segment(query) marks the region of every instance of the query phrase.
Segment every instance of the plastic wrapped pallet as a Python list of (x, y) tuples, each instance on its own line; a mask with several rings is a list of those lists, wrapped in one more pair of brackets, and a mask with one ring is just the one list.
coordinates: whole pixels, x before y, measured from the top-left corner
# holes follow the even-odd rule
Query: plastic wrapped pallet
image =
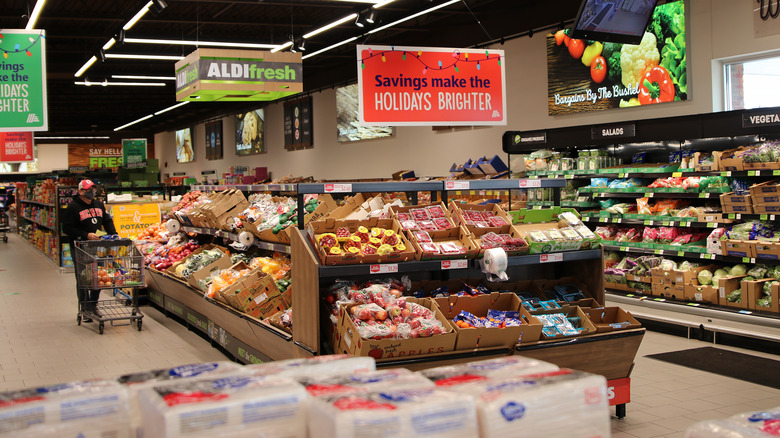
[(554, 372), (540, 375), (479, 381), (446, 387), (446, 390), (474, 396), (477, 402), (481, 438), (504, 438), (508, 436), (517, 436), (517, 431), (522, 431), (522, 436), (530, 438), (537, 437), (593, 438), (610, 436), (610, 416), (606, 391), (606, 379), (602, 376), (564, 369)]
[(714, 420), (704, 421), (694, 424), (686, 430), (685, 438), (743, 438), (775, 437), (780, 436), (780, 407), (767, 411), (753, 412), (737, 415), (724, 420)]
[(232, 362), (220, 361), (185, 365), (172, 368), (152, 370), (120, 376), (117, 381), (122, 384), (127, 385), (129, 394), (130, 412), (130, 420), (133, 436), (139, 438), (143, 437), (141, 426), (141, 418), (137, 395), (140, 389), (149, 388), (162, 382), (181, 379), (212, 375), (220, 375), (224, 374), (242, 372), (244, 367)]
[(128, 419), (128, 397), (126, 388), (113, 381), (93, 380), (0, 393), (0, 437), (26, 438), (71, 437), (97, 438), (109, 436), (117, 438), (126, 438), (130, 436), (130, 429)]
[(307, 402), (310, 397), (303, 387), (292, 379), (274, 376), (258, 376), (234, 375), (163, 382), (153, 387), (140, 390), (138, 396), (141, 409), (144, 438), (184, 438), (203, 438), (219, 436), (228, 436), (232, 438), (305, 438), (307, 434), (306, 416)]
[(419, 374), (402, 368), (373, 371), (359, 372), (349, 374), (309, 376), (295, 379), (304, 386), (312, 396), (330, 396), (369, 392), (390, 389), (395, 390), (416, 389), (434, 386), (433, 382)]
[(553, 372), (559, 370), (558, 366), (550, 363), (520, 356), (509, 356), (490, 360), (470, 362), (463, 364), (433, 368), (421, 371), (422, 375), (434, 382), (438, 386), (448, 386), (483, 380), (490, 378), (502, 378), (515, 377), (533, 374)]
[(431, 387), (422, 389), (376, 392), (349, 395), (316, 397), (312, 399), (309, 418), (310, 428), (310, 438), (372, 438), (395, 437), (414, 438), (418, 437), (435, 438), (475, 438), (479, 436), (474, 401), (473, 397), (439, 390)]
[(252, 375), (274, 375), (295, 378), (317, 375), (334, 374), (347, 374), (364, 371), (372, 371), (376, 370), (375, 360), (370, 357), (356, 357), (343, 354), (339, 355), (327, 355), (308, 358), (283, 360), (261, 364), (251, 365), (244, 366)]

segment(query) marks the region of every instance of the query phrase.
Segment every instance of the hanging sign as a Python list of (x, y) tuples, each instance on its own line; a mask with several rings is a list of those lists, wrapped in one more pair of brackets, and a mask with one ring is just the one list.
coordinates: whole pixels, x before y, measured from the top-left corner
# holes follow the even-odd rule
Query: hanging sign
[(591, 139), (596, 140), (596, 139), (619, 138), (631, 138), (636, 136), (636, 125), (632, 123), (629, 124), (625, 124), (595, 127), (591, 128)]
[(357, 45), (357, 62), (359, 93), (359, 123), (364, 126), (388, 125), (401, 126), (507, 125), (504, 51), (498, 50), (377, 46)]
[(311, 147), (313, 139), (312, 128), (312, 99), (311, 96), (291, 102), (284, 103), (284, 140), (286, 149), (291, 150)]
[(24, 30), (1, 30), (0, 35), (0, 50), (4, 58), (0, 58), (0, 131), (48, 131), (46, 78), (45, 32), (41, 30), (28, 31)]
[(759, 110), (755, 111), (750, 111), (743, 113), (742, 119), (742, 124), (743, 128), (753, 128), (765, 126), (776, 126), (780, 125), (780, 112), (775, 110)]
[(113, 220), (118, 234), (124, 238), (128, 238), (141, 232), (151, 225), (160, 223), (161, 219), (159, 204), (155, 203), (146, 203), (144, 204), (119, 204), (111, 206)]
[(32, 132), (0, 132), (0, 162), (10, 163), (31, 162), (35, 159), (34, 155), (33, 136)]
[(122, 139), (122, 145), (123, 163), (125, 167), (131, 168), (136, 167), (144, 167), (147, 156), (147, 139)]

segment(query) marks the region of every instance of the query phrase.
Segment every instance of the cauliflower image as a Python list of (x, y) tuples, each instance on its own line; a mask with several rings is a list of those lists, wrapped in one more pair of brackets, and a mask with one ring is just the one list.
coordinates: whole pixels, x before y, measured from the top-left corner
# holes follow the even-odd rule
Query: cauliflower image
[(644, 72), (650, 67), (657, 66), (660, 60), (660, 54), (657, 48), (657, 41), (656, 37), (653, 33), (645, 32), (639, 45), (632, 45), (626, 44), (621, 47), (620, 61), (622, 72), (622, 82), (625, 87), (631, 86), (635, 87), (640, 81)]

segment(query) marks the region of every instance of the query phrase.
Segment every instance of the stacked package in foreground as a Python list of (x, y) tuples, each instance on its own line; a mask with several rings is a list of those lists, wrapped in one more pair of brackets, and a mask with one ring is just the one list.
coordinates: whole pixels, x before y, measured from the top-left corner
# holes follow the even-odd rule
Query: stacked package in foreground
[(776, 408), (771, 410), (745, 413), (737, 415), (724, 420), (710, 420), (697, 423), (687, 429), (685, 434), (685, 438), (748, 438), (775, 437), (780, 436), (780, 408)]

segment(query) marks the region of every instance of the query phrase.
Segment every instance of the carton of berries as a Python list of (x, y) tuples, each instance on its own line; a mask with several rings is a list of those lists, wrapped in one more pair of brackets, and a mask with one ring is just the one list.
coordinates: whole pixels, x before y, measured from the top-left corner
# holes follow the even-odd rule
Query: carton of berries
[(404, 234), (398, 221), (391, 219), (370, 218), (363, 220), (344, 220), (328, 219), (310, 222), (307, 227), (309, 237), (317, 251), (321, 263), (325, 265), (396, 263), (415, 259), (415, 249)]

